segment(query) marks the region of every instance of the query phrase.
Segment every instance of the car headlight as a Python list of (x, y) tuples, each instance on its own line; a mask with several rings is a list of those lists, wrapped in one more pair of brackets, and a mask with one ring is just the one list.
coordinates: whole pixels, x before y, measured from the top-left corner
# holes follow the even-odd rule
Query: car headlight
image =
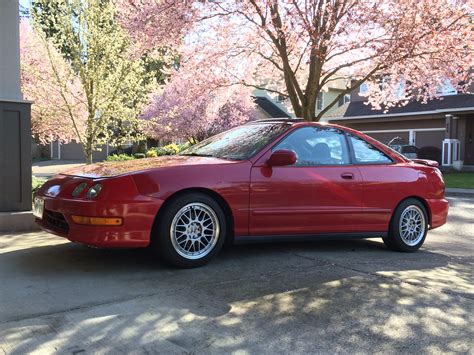
[(103, 187), (101, 184), (95, 184), (88, 190), (86, 196), (88, 199), (92, 199), (96, 198), (101, 191)]
[(72, 196), (75, 197), (79, 196), (87, 187), (89, 185), (85, 182), (83, 182), (76, 186), (72, 192)]

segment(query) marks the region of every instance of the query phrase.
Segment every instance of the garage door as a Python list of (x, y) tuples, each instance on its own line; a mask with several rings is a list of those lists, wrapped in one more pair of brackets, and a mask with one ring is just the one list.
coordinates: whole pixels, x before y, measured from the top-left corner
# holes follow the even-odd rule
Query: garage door
[(367, 135), (385, 144), (389, 144), (388, 143), (395, 138), (402, 138), (404, 143), (408, 145), (409, 139), (409, 133), (407, 132), (384, 132), (382, 133), (367, 133)]
[(442, 149), (442, 142), (445, 137), (445, 131), (443, 130), (441, 131), (420, 131), (416, 132), (416, 136), (415, 138), (416, 142), (416, 146), (420, 148), (428, 146), (436, 147), (440, 149)]

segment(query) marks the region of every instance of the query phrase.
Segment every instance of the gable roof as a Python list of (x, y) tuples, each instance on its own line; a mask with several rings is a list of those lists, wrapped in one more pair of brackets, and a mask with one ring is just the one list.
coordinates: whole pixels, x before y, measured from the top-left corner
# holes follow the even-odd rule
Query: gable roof
[(257, 105), (271, 117), (274, 118), (290, 118), (291, 116), (286, 112), (280, 108), (270, 100), (268, 98), (260, 96), (255, 96), (254, 98)]
[(331, 120), (357, 118), (375, 118), (395, 116), (421, 115), (426, 114), (436, 114), (462, 112), (470, 112), (474, 111), (474, 94), (460, 94), (456, 95), (446, 96), (431, 100), (424, 104), (418, 101), (411, 101), (405, 106), (389, 108), (387, 112), (383, 110), (374, 110), (371, 105), (364, 101), (351, 102), (342, 106), (330, 114), (326, 115), (327, 119)]

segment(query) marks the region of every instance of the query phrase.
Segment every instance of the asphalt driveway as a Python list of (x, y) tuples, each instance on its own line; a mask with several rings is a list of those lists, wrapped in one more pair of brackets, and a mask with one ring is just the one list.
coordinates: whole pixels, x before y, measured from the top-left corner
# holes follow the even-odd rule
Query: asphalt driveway
[(412, 254), (389, 252), (379, 240), (340, 241), (237, 246), (225, 251), (208, 266), (191, 270), (176, 270), (161, 264), (144, 250), (99, 250), (73, 244), (44, 233), (0, 235), (0, 353), (50, 352), (69, 353), (257, 353), (352, 353), (356, 352), (413, 353), (474, 353), (474, 246), (474, 199), (452, 197), (448, 224), (430, 233), (427, 241), (420, 252)]

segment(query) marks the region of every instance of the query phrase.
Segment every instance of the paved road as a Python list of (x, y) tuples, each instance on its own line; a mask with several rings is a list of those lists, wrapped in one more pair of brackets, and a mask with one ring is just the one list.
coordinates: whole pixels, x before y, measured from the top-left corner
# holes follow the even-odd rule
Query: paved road
[(451, 199), (451, 208), (448, 225), (430, 233), (424, 248), (414, 255), (387, 251), (381, 242), (369, 240), (238, 246), (226, 251), (207, 267), (191, 270), (175, 270), (156, 262), (147, 252), (139, 250), (110, 251), (86, 248), (43, 233), (0, 235), (0, 353), (50, 352), (69, 353), (190, 353), (351, 353), (355, 352), (414, 353), (474, 353), (474, 288), (473, 284), (474, 200), (459, 197)]
[(46, 161), (40, 161), (32, 163), (32, 175), (38, 177), (49, 178), (64, 171), (72, 169), (84, 165), (84, 161), (70, 160), (48, 160)]

